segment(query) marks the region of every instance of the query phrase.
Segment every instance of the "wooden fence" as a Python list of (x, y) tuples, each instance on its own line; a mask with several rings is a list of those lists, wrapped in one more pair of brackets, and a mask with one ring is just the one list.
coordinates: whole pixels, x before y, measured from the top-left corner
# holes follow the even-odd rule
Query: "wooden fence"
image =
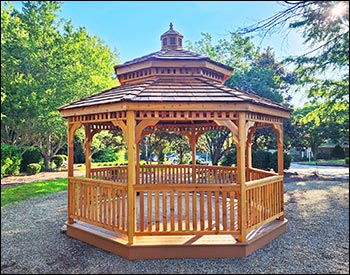
[(127, 231), (127, 185), (123, 183), (118, 183), (101, 180), (86, 179), (70, 177), (69, 180), (69, 215), (71, 218), (95, 225), (111, 230), (126, 233)]
[[(135, 235), (140, 235), (213, 234), (239, 234), (241, 229), (240, 218), (240, 186), (235, 182), (236, 176), (236, 168), (230, 167), (196, 166), (196, 173), (194, 178), (191, 165), (142, 165), (139, 167), (140, 175), (138, 181), (134, 186), (134, 190), (136, 214)], [(111, 230), (126, 233), (128, 223), (127, 166), (119, 167), (91, 168), (91, 179), (69, 177), (69, 217)], [(247, 169), (247, 175), (251, 180), (246, 183), (246, 229), (249, 231), (283, 215), (283, 176), (257, 169)]]

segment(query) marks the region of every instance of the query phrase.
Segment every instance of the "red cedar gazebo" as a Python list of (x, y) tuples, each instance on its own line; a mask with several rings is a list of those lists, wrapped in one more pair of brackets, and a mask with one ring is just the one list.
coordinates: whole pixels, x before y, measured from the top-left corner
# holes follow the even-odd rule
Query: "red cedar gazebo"
[[(61, 116), (68, 120), (68, 212), (67, 235), (130, 259), (168, 258), (239, 257), (246, 256), (270, 242), (285, 231), (287, 222), (284, 218), (283, 181), (283, 119), (290, 117), (290, 109), (260, 97), (222, 85), (232, 74), (232, 68), (182, 48), (183, 35), (171, 28), (161, 36), (161, 50), (116, 66), (115, 70), (121, 85), (60, 107)], [(139, 153), (141, 138), (155, 131), (178, 132), (188, 137), (192, 150), (192, 165), (140, 165)], [(237, 167), (195, 165), (196, 143), (200, 135), (210, 130), (230, 130), (237, 149)], [(100, 131), (121, 129), (127, 144), (128, 166), (91, 168), (91, 142), (94, 135)], [(278, 173), (252, 168), (251, 144), (255, 129), (269, 127), (276, 131), (278, 143)], [(75, 131), (83, 126), (85, 130), (86, 152), (86, 178), (74, 177), (73, 161)]]

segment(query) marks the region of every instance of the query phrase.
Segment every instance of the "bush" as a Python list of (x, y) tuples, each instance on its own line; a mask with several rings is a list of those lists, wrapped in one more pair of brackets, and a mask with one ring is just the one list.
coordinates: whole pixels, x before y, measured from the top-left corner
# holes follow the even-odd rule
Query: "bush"
[(113, 162), (118, 161), (118, 156), (115, 151), (114, 149), (110, 148), (105, 148), (107, 149), (98, 152), (93, 155), (92, 160), (94, 162)]
[(224, 166), (232, 166), (233, 164), (237, 164), (237, 161), (236, 150), (234, 149), (224, 154), (223, 159), (221, 162), (221, 165)]
[(27, 172), (30, 174), (36, 174), (40, 172), (41, 170), (41, 165), (38, 163), (30, 163), (32, 164), (28, 164), (27, 168)]
[(22, 159), (20, 169), (22, 171), (26, 171), (27, 169), (28, 164), (34, 163), (38, 163), (42, 160), (43, 160), (42, 156), (38, 148), (36, 147), (30, 147), (29, 149), (25, 151), (22, 155)]
[(10, 145), (2, 143), (1, 146), (1, 178), (2, 178), (6, 175), (13, 175), (18, 174), (20, 169), (20, 165), (22, 158), (20, 150), (17, 146)]
[(325, 152), (326, 151), (322, 151), (317, 154), (317, 159), (321, 159), (328, 160), (331, 158), (329, 153)]
[(331, 158), (337, 159), (341, 159), (345, 158), (345, 152), (343, 148), (339, 145), (336, 145), (331, 152)]
[[(201, 165), (202, 163), (202, 161), (198, 159), (196, 159), (196, 163), (197, 165)], [(191, 161), (190, 159), (189, 164), (192, 164), (192, 160)]]
[(346, 157), (345, 160), (345, 164), (349, 165), (349, 157)]
[(252, 165), (254, 168), (263, 169), (267, 169), (271, 168), (270, 165), (270, 159), (271, 153), (267, 151), (259, 150), (257, 150), (252, 152)]
[[(269, 168), (272, 168), (277, 174), (278, 170), (278, 154), (279, 153), (275, 152), (270, 156), (270, 161)], [(290, 168), (291, 160), (292, 159), (290, 155), (286, 153), (285, 152), (283, 156), (284, 160), (284, 169), (288, 169)]]
[(60, 168), (63, 164), (65, 160), (66, 155), (65, 157), (65, 155), (56, 155), (52, 157), (51, 160), (56, 166), (56, 168)]
[(158, 160), (160, 163), (164, 163), (165, 159), (165, 155), (164, 150), (161, 150), (159, 153)]

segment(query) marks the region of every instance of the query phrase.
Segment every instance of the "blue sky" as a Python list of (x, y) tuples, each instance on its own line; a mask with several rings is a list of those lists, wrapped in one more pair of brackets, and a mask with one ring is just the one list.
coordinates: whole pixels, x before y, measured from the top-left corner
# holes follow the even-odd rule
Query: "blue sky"
[[(170, 21), (174, 24), (174, 29), (184, 35), (184, 39), (193, 42), (201, 40), (201, 32), (206, 32), (211, 34), (215, 40), (222, 38), (229, 38), (229, 33), (239, 27), (247, 26), (253, 23), (271, 16), (283, 8), (278, 2), (264, 1), (64, 1), (61, 14), (63, 18), (72, 20), (74, 27), (85, 26), (91, 35), (97, 35), (111, 47), (119, 51), (121, 63), (161, 49), (160, 48), (159, 36), (168, 30)], [(270, 46), (275, 49), (276, 57), (280, 59), (289, 55), (304, 53), (300, 37), (292, 32), (287, 38), (284, 32), (266, 38), (260, 45), (261, 38), (255, 37), (254, 42), (264, 48)]]
[[(118, 50), (120, 63), (160, 50), (160, 36), (169, 29), (169, 22), (174, 23), (174, 29), (178, 31), (184, 36), (184, 40), (194, 42), (201, 39), (201, 32), (206, 32), (212, 35), (214, 41), (223, 38), (229, 39), (230, 32), (238, 28), (247, 26), (267, 18), (284, 9), (280, 2), (272, 1), (63, 1), (60, 17), (72, 21), (74, 27), (84, 26), (91, 35), (98, 35), (110, 48)], [(300, 35), (292, 32), (287, 36), (285, 31), (265, 38), (261, 44), (261, 37), (256, 36), (253, 40), (256, 45), (264, 48), (268, 46), (272, 47), (278, 60), (291, 55), (299, 55), (308, 51), (302, 44), (302, 39)], [(304, 102), (302, 93), (294, 94), (294, 106), (300, 105)], [(20, 1), (14, 4), (20, 8)]]

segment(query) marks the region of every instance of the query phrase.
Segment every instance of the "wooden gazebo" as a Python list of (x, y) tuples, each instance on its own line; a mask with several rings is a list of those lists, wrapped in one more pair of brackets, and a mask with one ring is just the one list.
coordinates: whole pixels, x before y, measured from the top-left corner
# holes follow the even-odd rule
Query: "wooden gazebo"
[[(68, 210), (67, 235), (130, 259), (169, 258), (190, 258), (241, 257), (246, 256), (270, 242), (285, 231), (287, 222), (284, 218), (283, 181), (283, 119), (289, 117), (291, 109), (237, 89), (222, 85), (232, 74), (232, 68), (182, 48), (183, 35), (171, 28), (161, 36), (161, 50), (116, 66), (115, 70), (121, 85), (60, 107), (61, 116), (68, 119)], [(192, 165), (140, 165), (139, 153), (141, 138), (156, 131), (180, 132), (188, 138), (192, 148)], [(210, 130), (230, 130), (237, 149), (237, 167), (195, 165), (196, 143), (200, 135)], [(128, 166), (91, 168), (91, 142), (94, 135), (102, 130), (116, 130), (121, 129), (127, 145)], [(278, 173), (253, 168), (251, 150), (252, 138), (257, 128), (269, 127), (276, 131), (278, 143)], [(83, 126), (85, 130), (86, 152), (86, 178), (74, 177), (73, 161), (74, 151), (74, 137), (76, 130)]]

